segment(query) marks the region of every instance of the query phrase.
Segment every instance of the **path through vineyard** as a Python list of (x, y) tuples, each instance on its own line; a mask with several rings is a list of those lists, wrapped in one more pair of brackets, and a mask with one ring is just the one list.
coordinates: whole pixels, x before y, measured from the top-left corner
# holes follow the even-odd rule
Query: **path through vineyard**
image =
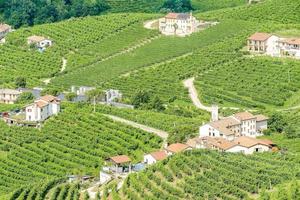
[(203, 104), (198, 97), (198, 93), (194, 85), (194, 82), (195, 78), (193, 77), (191, 78), (190, 78), (186, 80), (184, 80), (184, 86), (188, 89), (189, 93), (189, 95), (194, 105), (198, 108), (204, 110), (208, 112), (211, 112), (212, 108), (204, 105)]
[(155, 134), (160, 137), (161, 137), (165, 142), (168, 137), (169, 134), (167, 132), (157, 129), (144, 125), (131, 121), (112, 115), (109, 115), (105, 114), (105, 116), (106, 116), (112, 119), (112, 120), (120, 122), (131, 126), (145, 131), (151, 133)]
[[(62, 60), (62, 64), (60, 72), (61, 73), (65, 71), (67, 63), (67, 58), (66, 60), (63, 56)], [(53, 77), (51, 78), (49, 78), (43, 81), (47, 86), (51, 81)]]
[(148, 21), (144, 23), (144, 28), (149, 29), (154, 29), (156, 28), (152, 26), (156, 23), (158, 23), (158, 20), (156, 19), (154, 20)]

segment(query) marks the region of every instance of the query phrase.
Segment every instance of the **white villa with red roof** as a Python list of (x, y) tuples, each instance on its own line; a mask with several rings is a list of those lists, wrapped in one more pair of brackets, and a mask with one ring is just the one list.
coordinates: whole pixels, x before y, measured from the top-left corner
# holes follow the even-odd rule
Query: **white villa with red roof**
[(169, 13), (164, 17), (160, 19), (159, 20), (159, 29), (162, 34), (169, 35), (173, 35), (184, 36), (192, 34), (192, 33), (197, 31), (197, 27), (199, 23), (199, 21), (194, 17), (193, 17), (191, 13)]
[(252, 35), (248, 38), (248, 43), (247, 47), (249, 52), (264, 54), (276, 57), (287, 56), (293, 57), (299, 59), (300, 59), (300, 38), (281, 38), (275, 35), (274, 35), (267, 33), (259, 33), (259, 32)]
[(25, 110), (26, 114), (26, 121), (39, 122), (46, 120), (48, 118), (53, 115), (57, 115), (60, 111), (60, 100), (56, 97), (50, 95), (46, 95), (35, 101), (34, 103), (27, 106), (26, 106)]
[(263, 130), (267, 129), (267, 123), (268, 117), (261, 115), (254, 115), (249, 112), (240, 112), (242, 113), (237, 113), (233, 115), (219, 120), (213, 121), (200, 127), (199, 130), (200, 137), (220, 137), (232, 141), (237, 137), (244, 136), (254, 137), (261, 136)]
[(34, 35), (27, 38), (27, 44), (30, 45), (35, 45), (37, 48), (45, 50), (43, 49), (47, 48), (45, 47), (52, 46), (53, 43), (52, 40), (46, 38), (42, 36), (38, 36)]

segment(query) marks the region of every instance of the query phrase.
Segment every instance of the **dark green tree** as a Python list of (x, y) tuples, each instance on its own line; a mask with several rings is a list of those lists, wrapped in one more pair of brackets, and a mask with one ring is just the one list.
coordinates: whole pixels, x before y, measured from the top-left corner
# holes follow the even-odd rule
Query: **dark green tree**
[(30, 92), (23, 92), (18, 98), (16, 102), (16, 103), (21, 104), (26, 104), (32, 101), (33, 99), (34, 101), (34, 97), (32, 93)]
[(194, 9), (192, 9), (191, 1), (189, 0), (166, 0), (163, 5), (162, 8), (162, 10), (170, 11), (175, 12), (188, 12)]
[(16, 88), (25, 88), (27, 84), (26, 78), (22, 77), (17, 77), (15, 80), (15, 84)]
[(151, 102), (150, 105), (151, 108), (157, 110), (157, 111), (161, 111), (165, 110), (165, 107), (162, 100), (157, 96), (155, 96)]
[(139, 108), (140, 107), (144, 104), (146, 104), (150, 102), (150, 96), (149, 92), (142, 90), (140, 91), (138, 91), (133, 98), (132, 102), (132, 106), (133, 104), (135, 108)]

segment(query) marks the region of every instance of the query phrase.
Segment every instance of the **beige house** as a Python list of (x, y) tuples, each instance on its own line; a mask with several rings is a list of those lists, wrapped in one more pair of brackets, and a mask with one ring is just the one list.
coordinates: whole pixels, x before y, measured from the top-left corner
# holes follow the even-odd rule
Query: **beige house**
[(300, 58), (300, 38), (288, 38), (286, 39), (281, 39), (278, 41), (278, 45), (280, 49), (280, 55), (285, 56), (289, 56), (297, 58)]
[(19, 90), (7, 89), (0, 89), (0, 103), (9, 104), (14, 104), (19, 96), (22, 92), (18, 91)]
[(11, 32), (12, 29), (11, 26), (10, 26), (6, 24), (0, 24), (0, 43), (4, 43), (5, 41), (5, 36), (10, 32)]
[(27, 38), (27, 43), (28, 45), (32, 45), (32, 44), (36, 45), (37, 48), (44, 50), (46, 47), (51, 46), (52, 46), (53, 41), (42, 36), (38, 36), (34, 35), (35, 36), (31, 36)]
[(277, 41), (280, 39), (276, 36), (268, 33), (263, 33), (257, 32), (249, 37), (248, 40), (248, 51), (256, 53), (260, 53), (264, 54), (265, 53), (272, 56), (276, 56), (280, 53), (279, 52), (277, 48)]
[(237, 137), (244, 136), (254, 137), (261, 136), (263, 130), (267, 129), (267, 122), (268, 118), (263, 115), (254, 115), (249, 112), (240, 112), (242, 113), (237, 113), (233, 115), (219, 120), (213, 121), (204, 125), (199, 128), (199, 133), (200, 137), (220, 137), (232, 141)]
[(160, 19), (159, 20), (159, 29), (161, 33), (167, 35), (171, 35), (184, 36), (192, 34), (192, 33), (197, 31), (197, 27), (199, 23), (199, 21), (194, 17), (193, 17), (191, 13), (169, 13), (164, 17)]

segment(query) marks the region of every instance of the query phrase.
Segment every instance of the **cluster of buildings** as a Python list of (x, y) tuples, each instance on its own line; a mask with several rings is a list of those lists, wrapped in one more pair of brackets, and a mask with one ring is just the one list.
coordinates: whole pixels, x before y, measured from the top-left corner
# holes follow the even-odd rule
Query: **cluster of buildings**
[(257, 32), (249, 37), (248, 39), (247, 46), (249, 52), (263, 54), (275, 57), (286, 57), (284, 56), (292, 57), (298, 59), (300, 59), (300, 38), (282, 38), (278, 36), (271, 34), (267, 33), (263, 33)]
[(193, 13), (169, 13), (164, 17), (159, 19), (159, 30), (162, 34), (167, 35), (187, 36), (202, 29), (208, 28), (209, 26), (218, 24), (215, 22), (205, 22), (197, 20), (192, 14)]
[(0, 89), (0, 103), (7, 104), (14, 104), (17, 100), (19, 96), (22, 92), (18, 90), (8, 89)]
[(42, 52), (43, 51), (47, 48), (47, 47), (52, 46), (53, 42), (53, 41), (49, 39), (42, 36), (38, 36), (34, 35), (27, 38), (27, 43), (28, 45), (32, 45), (38, 49), (38, 50)]
[(0, 44), (3, 43), (5, 43), (5, 38), (8, 33), (12, 31), (12, 30), (11, 26), (10, 26), (6, 24), (0, 23)]

